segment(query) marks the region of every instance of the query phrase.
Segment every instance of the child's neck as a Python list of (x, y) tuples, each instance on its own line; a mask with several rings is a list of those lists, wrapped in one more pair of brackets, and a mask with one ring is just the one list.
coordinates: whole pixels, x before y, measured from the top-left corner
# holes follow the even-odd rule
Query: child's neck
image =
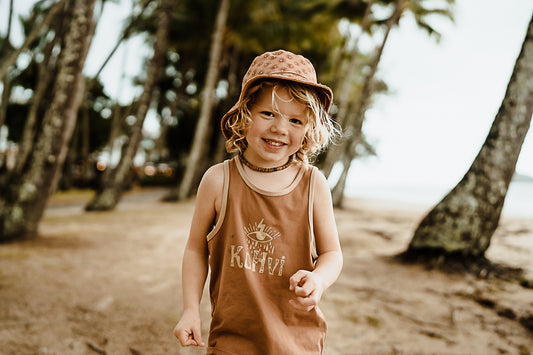
[(241, 164), (244, 173), (251, 183), (260, 189), (271, 192), (277, 192), (289, 187), (298, 175), (300, 167), (297, 163), (292, 162), (287, 168), (272, 172), (262, 172), (256, 171), (245, 165), (240, 159), (239, 163)]
[(268, 167), (268, 168), (257, 166), (253, 164), (246, 159), (243, 154), (239, 154), (239, 158), (242, 163), (249, 168), (254, 171), (264, 173), (269, 173), (276, 172), (287, 169), (292, 163), (293, 162), (292, 157), (289, 157), (285, 163), (276, 167)]

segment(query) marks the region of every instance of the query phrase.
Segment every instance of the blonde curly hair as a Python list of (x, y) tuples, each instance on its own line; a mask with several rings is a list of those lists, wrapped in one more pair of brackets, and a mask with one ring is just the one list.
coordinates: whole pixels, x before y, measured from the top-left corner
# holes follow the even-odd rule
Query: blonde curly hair
[(268, 88), (272, 88), (272, 100), (278, 96), (277, 92), (282, 88), (286, 90), (290, 98), (296, 102), (305, 105), (308, 122), (305, 134), (300, 148), (292, 157), (295, 162), (306, 164), (328, 146), (335, 137), (339, 135), (339, 130), (331, 119), (324, 105), (316, 91), (305, 85), (290, 81), (265, 79), (259, 81), (249, 88), (241, 103), (234, 114), (229, 117), (225, 124), (225, 128), (232, 133), (225, 143), (226, 149), (228, 153), (244, 153), (247, 147), (246, 134), (251, 121), (251, 107), (256, 101), (262, 89)]

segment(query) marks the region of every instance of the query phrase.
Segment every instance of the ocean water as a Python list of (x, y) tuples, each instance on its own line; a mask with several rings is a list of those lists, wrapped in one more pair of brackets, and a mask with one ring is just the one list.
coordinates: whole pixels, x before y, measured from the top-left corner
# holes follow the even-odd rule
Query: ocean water
[[(419, 184), (405, 184), (391, 185), (374, 183), (355, 183), (346, 185), (346, 196), (353, 197), (380, 199), (397, 202), (402, 202), (430, 207), (438, 203), (454, 186), (438, 186)], [(511, 183), (507, 194), (502, 213), (503, 216), (512, 217), (533, 218), (533, 182), (516, 181)]]

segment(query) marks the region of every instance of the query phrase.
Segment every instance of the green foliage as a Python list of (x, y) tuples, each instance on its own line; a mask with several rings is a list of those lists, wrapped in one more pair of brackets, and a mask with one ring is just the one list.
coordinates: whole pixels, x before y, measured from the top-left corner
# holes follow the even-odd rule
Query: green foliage
[[(240, 81), (253, 58), (264, 51), (284, 48), (304, 55), (312, 61), (316, 68), (320, 81), (334, 87), (335, 63), (330, 62), (332, 55), (346, 44), (347, 38), (339, 30), (339, 22), (344, 19), (352, 23), (360, 23), (368, 2), (360, 0), (232, 0), (224, 37), (223, 55), (220, 64), (220, 80), (229, 85), (226, 93), (218, 97), (211, 125), (215, 133), (219, 131), (219, 119), (236, 100), (240, 87)], [(158, 83), (158, 93), (153, 106), (160, 120), (171, 127), (166, 133), (165, 146), (170, 151), (169, 160), (181, 160), (187, 156), (196, 125), (203, 84), (205, 80), (212, 33), (220, 2), (216, 0), (184, 0), (176, 2), (169, 38), (169, 45), (162, 76)], [(12, 85), (15, 91), (27, 93), (30, 99), (20, 102), (13, 99), (7, 108), (9, 139), (19, 143), (26, 118), (32, 103), (39, 78), (38, 65), (51, 54), (46, 54), (52, 44), (61, 50), (61, 34), (65, 29), (64, 21), (66, 14), (61, 12), (46, 31), (31, 44), (28, 54), (31, 58), (30, 63), (26, 68), (19, 68), (12, 78)], [(111, 128), (111, 114), (115, 109), (115, 103), (106, 93), (100, 81), (90, 87), (79, 113), (78, 125), (72, 149), (78, 150), (73, 156), (80, 156), (82, 136), (88, 136), (90, 155), (101, 151), (107, 142)], [(158, 20), (157, 10), (160, 0), (133, 0), (134, 11), (124, 24), (124, 39), (139, 35), (146, 39), (147, 45), (153, 45)], [(407, 0), (407, 9), (412, 12), (422, 28), (431, 34), (435, 33), (430, 24), (430, 17), (434, 15), (450, 17), (450, 0), (439, 2), (423, 0)], [(44, 0), (36, 2), (30, 15), (20, 20), (27, 35), (41, 20), (58, 0)], [(364, 69), (371, 55), (363, 52), (359, 64), (358, 77), (353, 84), (356, 90), (361, 87)], [(38, 121), (42, 118), (51, 96), (50, 89), (38, 109)], [(133, 111), (134, 101), (130, 107), (118, 107), (119, 115), (123, 118)], [(392, 8), (395, 0), (377, 0), (375, 6)], [(209, 145), (211, 154), (215, 153), (219, 134), (215, 134)], [(88, 133), (83, 131), (85, 126), (81, 124), (81, 115), (89, 115)], [(386, 19), (372, 19), (376, 26), (369, 29), (377, 29)], [(386, 82), (378, 80), (379, 91), (386, 90)], [(142, 84), (144, 72), (132, 84)], [(120, 129), (127, 134), (129, 126), (125, 125)], [(341, 64), (348, 58), (341, 57)]]

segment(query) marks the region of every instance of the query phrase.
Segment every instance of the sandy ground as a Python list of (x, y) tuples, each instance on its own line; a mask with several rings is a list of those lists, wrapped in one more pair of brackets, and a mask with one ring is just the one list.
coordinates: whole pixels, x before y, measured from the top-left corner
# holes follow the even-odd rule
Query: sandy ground
[[(181, 259), (194, 203), (159, 203), (165, 189), (129, 192), (115, 211), (85, 213), (81, 206), (92, 196), (84, 192), (74, 198), (70, 195), (54, 195), (40, 227), (40, 236), (34, 240), (0, 245), (0, 354), (201, 354), (201, 350), (181, 347), (171, 334), (181, 310)], [(446, 274), (419, 266), (398, 264), (390, 258), (406, 247), (417, 224), (426, 211), (423, 206), (409, 206), (369, 200), (351, 200), (347, 209), (336, 211), (345, 261), (343, 272), (337, 283), (326, 292), (321, 303), (329, 325), (325, 354), (530, 354), (533, 350), (533, 332), (520, 324), (533, 316), (533, 291), (516, 283), (477, 279), (468, 275)], [(533, 279), (533, 220), (503, 218), (487, 256), (492, 260), (526, 268)], [(204, 296), (202, 312), (205, 338), (209, 321), (209, 306)]]

